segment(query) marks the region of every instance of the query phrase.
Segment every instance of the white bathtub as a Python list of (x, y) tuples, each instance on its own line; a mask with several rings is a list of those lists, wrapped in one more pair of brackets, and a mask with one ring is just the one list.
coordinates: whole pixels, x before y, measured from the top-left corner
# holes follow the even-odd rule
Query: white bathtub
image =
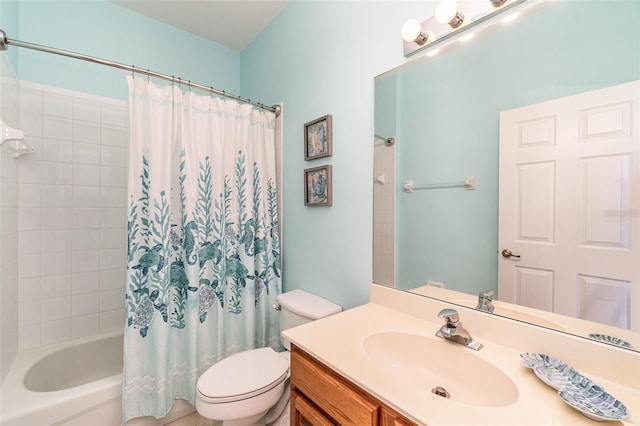
[[(2, 386), (0, 396), (0, 426), (119, 426), (122, 421), (122, 400), (123, 338), (122, 331), (41, 347), (19, 352)], [(166, 424), (194, 411), (194, 406), (183, 400), (177, 400), (168, 416), (162, 419), (156, 419), (152, 417), (141, 417), (127, 422), (127, 426), (157, 426)]]
[(41, 347), (19, 352), (2, 386), (0, 420), (1, 426), (73, 425), (112, 426), (120, 424), (122, 417), (121, 402), (123, 353), (122, 349), (123, 335), (119, 332)]

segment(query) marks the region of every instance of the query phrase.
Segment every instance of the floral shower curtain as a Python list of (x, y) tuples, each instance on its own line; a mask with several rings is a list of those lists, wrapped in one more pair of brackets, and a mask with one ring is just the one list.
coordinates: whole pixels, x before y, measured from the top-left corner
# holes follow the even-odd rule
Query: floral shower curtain
[(275, 155), (275, 117), (273, 113), (255, 110), (249, 105), (183, 91), (177, 86), (158, 87), (145, 79), (129, 76), (130, 142), (129, 171), (128, 249), (123, 399), (124, 421), (140, 416), (164, 417), (177, 397), (194, 403), (196, 382), (200, 374), (215, 362), (237, 351), (266, 346), (279, 347), (277, 313), (271, 308), (281, 290)]

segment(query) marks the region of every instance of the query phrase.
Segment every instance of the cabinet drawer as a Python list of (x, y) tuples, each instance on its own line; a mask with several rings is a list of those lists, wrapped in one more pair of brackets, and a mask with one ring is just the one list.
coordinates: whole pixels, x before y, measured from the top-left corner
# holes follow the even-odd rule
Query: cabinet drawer
[(307, 401), (305, 397), (299, 394), (295, 390), (291, 392), (291, 406), (292, 412), (290, 425), (297, 426), (335, 426), (335, 424), (325, 417), (317, 408)]
[(291, 361), (291, 386), (297, 389), (311, 400), (325, 413), (340, 425), (347, 426), (378, 425), (378, 413), (379, 405), (368, 398), (338, 375), (294, 346), (292, 346)]

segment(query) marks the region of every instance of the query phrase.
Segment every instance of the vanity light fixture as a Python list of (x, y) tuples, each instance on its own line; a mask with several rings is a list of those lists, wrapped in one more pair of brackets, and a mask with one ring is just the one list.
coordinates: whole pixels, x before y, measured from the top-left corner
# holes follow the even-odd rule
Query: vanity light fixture
[(441, 0), (439, 4), (436, 6), (435, 13), (435, 17), (438, 22), (442, 24), (447, 24), (453, 29), (459, 28), (464, 22), (465, 16), (463, 12), (458, 8), (458, 4), (457, 0)]
[(405, 41), (409, 42), (413, 42), (419, 46), (422, 46), (426, 44), (435, 40), (435, 34), (430, 31), (423, 31), (420, 22), (414, 19), (410, 19), (404, 24), (402, 28), (402, 36)]
[(441, 0), (437, 5), (433, 16), (421, 22), (414, 19), (407, 21), (402, 28), (404, 54), (407, 58), (415, 54), (444, 47), (457, 38), (463, 41), (470, 39), (473, 33), (499, 20), (498, 16), (506, 16), (505, 20), (512, 19), (512, 13), (542, 2), (544, 0)]

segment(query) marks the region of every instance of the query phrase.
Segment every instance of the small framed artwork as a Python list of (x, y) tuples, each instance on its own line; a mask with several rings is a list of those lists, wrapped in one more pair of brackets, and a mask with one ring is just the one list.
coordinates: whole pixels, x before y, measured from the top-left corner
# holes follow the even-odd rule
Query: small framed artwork
[(332, 155), (332, 115), (326, 115), (322, 117), (307, 123), (304, 126), (305, 161), (307, 161)]
[(317, 167), (304, 170), (304, 204), (307, 206), (332, 206), (332, 165), (324, 165), (326, 166)]

